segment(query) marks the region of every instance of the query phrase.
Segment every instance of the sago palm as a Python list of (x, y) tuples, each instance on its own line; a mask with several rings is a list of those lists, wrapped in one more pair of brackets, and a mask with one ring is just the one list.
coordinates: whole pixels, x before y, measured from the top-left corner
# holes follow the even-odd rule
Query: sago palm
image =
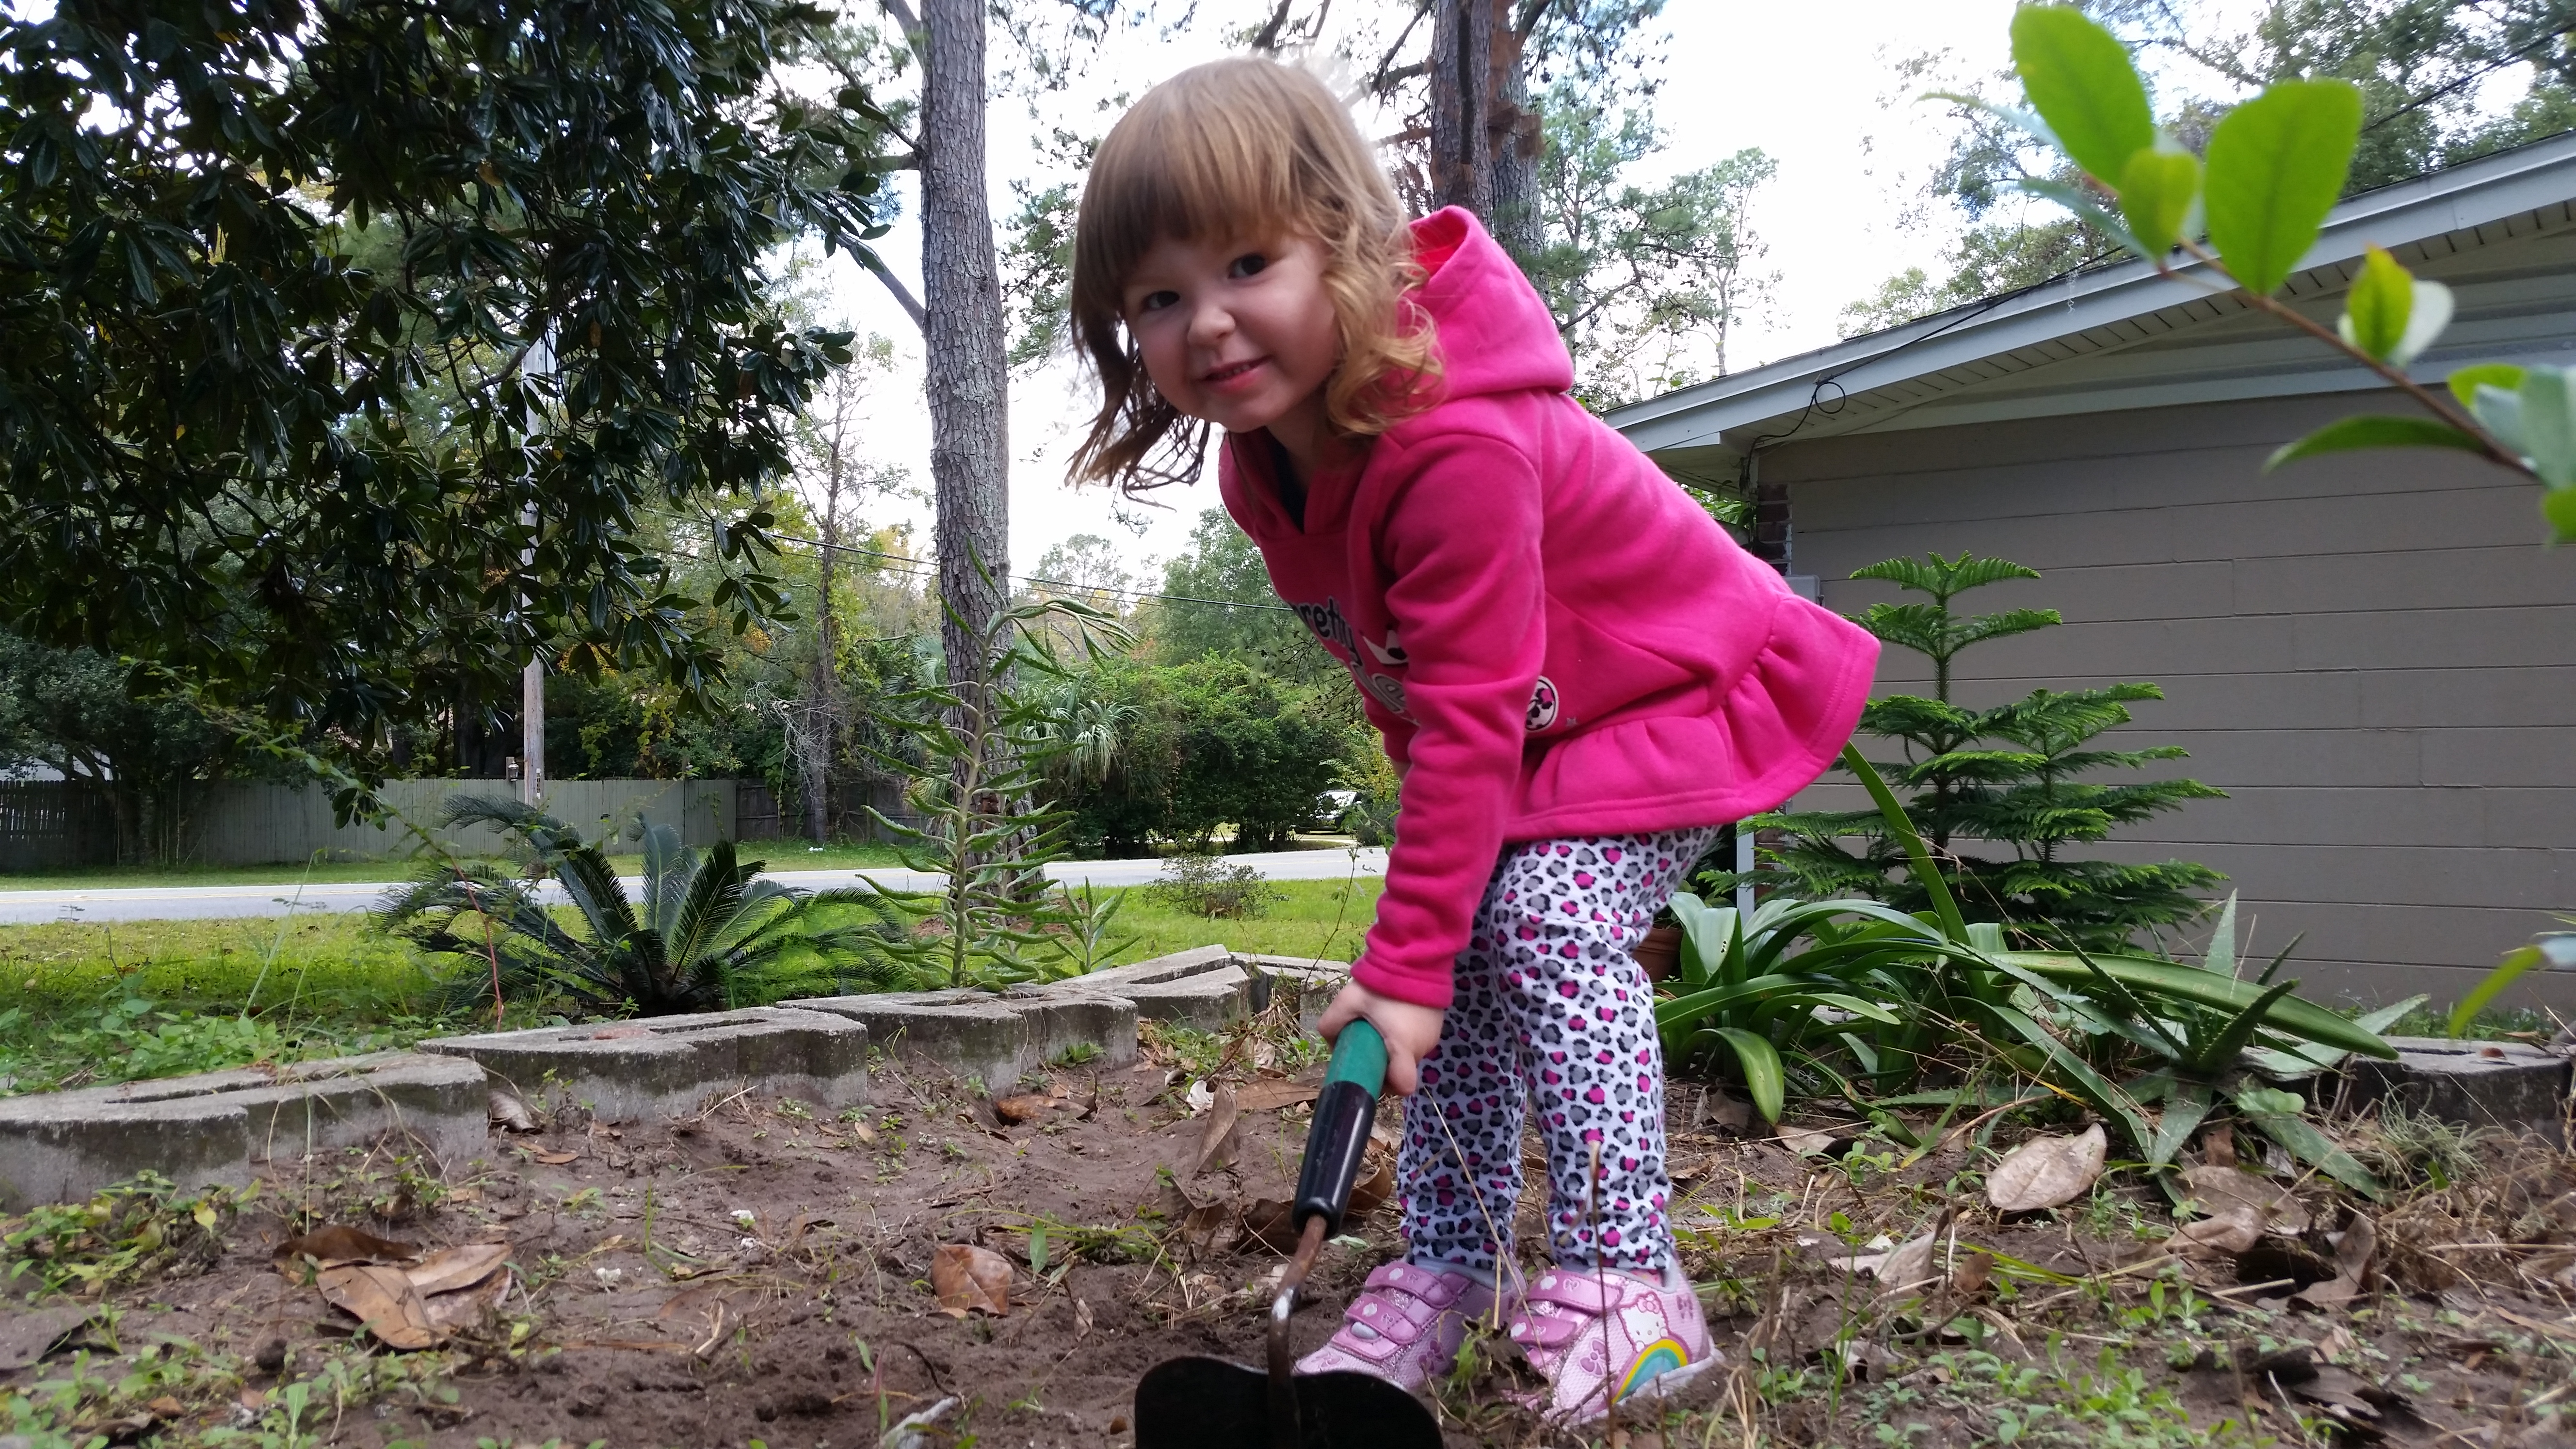
[[(766, 862), (739, 860), (732, 842), (720, 841), (704, 852), (684, 846), (677, 828), (658, 824), (643, 831), (642, 908), (635, 907), (603, 850), (560, 821), (520, 801), (469, 796), (451, 799), (442, 816), (446, 826), (488, 824), (521, 842), (561, 887), (579, 922), (570, 923), (542, 900), (536, 884), (489, 865), (441, 863), (387, 894), (376, 914), (386, 929), (459, 964), (447, 985), (452, 1004), (532, 993), (565, 1000), (583, 1013), (654, 1015), (719, 1010), (802, 990), (880, 989), (901, 983), (904, 970), (886, 948), (905, 939), (909, 921), (889, 898), (869, 890), (800, 891), (761, 877)], [(849, 916), (827, 925), (817, 915), (846, 911)]]

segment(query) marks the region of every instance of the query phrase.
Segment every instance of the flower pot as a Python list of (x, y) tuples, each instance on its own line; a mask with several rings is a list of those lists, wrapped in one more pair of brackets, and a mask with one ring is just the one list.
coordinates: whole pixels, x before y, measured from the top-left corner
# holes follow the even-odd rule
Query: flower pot
[(1679, 951), (1684, 933), (1679, 926), (1663, 926), (1650, 929), (1634, 949), (1632, 953), (1651, 982), (1662, 982), (1677, 969)]

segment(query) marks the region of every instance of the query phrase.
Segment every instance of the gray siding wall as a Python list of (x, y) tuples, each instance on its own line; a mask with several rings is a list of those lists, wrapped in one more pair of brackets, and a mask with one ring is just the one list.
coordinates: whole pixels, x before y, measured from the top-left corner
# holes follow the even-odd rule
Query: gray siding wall
[[(212, 783), (197, 808), (191, 833), (190, 860), (201, 865), (232, 866), (324, 859), (407, 857), (422, 849), (424, 835), (469, 854), (497, 852), (506, 842), (490, 828), (442, 829), (436, 824), (449, 797), (467, 794), (511, 798), (516, 788), (511, 782), (483, 780), (398, 780), (387, 782), (379, 795), (399, 818), (383, 827), (367, 824), (336, 825), (329, 793), (320, 789), (268, 782), (230, 781)], [(628, 827), (639, 814), (646, 823), (676, 825), (688, 845), (702, 847), (735, 835), (736, 782), (730, 780), (577, 780), (548, 782), (542, 809), (591, 838)]]
[[(2182, 744), (2192, 755), (2172, 768), (2229, 791), (2127, 832), (2104, 853), (2127, 859), (2195, 858), (2229, 874), (2266, 953), (2305, 933), (2290, 968), (2313, 997), (2385, 1000), (2422, 990), (2447, 1003), (2508, 950), (2576, 906), (2576, 548), (2544, 549), (2534, 488), (2460, 457), (2421, 451), (2346, 455), (2261, 475), (2270, 449), (2333, 416), (2396, 407), (2386, 396), (2246, 402), (1895, 432), (1781, 445), (1762, 455), (1763, 480), (1790, 484), (1795, 572), (1820, 575), (1824, 603), (1849, 614), (1897, 591), (1847, 579), (1855, 568), (1895, 554), (1967, 550), (2026, 563), (2046, 576), (1982, 589), (1961, 602), (1979, 612), (2015, 605), (2058, 608), (2066, 624), (1964, 654), (1955, 696), (1983, 707), (2037, 688), (2150, 679), (2168, 698), (2138, 705), (2130, 742)], [(1879, 672), (1881, 693), (1929, 689), (1920, 658), (1891, 649)], [(2508, 1002), (2576, 1007), (2576, 977), (2528, 978)], [(1856, 788), (1817, 786), (1801, 803), (1864, 805)]]

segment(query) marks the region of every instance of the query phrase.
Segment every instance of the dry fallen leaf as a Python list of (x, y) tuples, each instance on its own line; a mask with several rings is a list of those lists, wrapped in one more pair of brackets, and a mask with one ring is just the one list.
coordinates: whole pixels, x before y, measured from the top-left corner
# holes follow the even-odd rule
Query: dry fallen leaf
[(384, 1238), (353, 1227), (335, 1224), (281, 1242), (273, 1255), (282, 1270), (308, 1257), (326, 1266), (354, 1263), (404, 1263), (420, 1255), (419, 1246)]
[(1391, 1197), (1396, 1185), (1392, 1159), (1384, 1155), (1375, 1155), (1375, 1169), (1353, 1186), (1346, 1216), (1350, 1221), (1365, 1218)]
[(2098, 1122), (2076, 1137), (2037, 1137), (2014, 1148), (1987, 1178), (1988, 1203), (2000, 1212), (2018, 1212), (2052, 1208), (2073, 1200), (2089, 1189), (2102, 1172), (2108, 1144), (2104, 1130)]
[(316, 1280), (324, 1300), (360, 1318), (366, 1331), (394, 1349), (425, 1349), (440, 1341), (442, 1334), (430, 1323), (425, 1305), (402, 1269), (365, 1264), (351, 1264), (323, 1269)]
[(2365, 1292), (2377, 1241), (2375, 1224), (2367, 1214), (2355, 1212), (2349, 1225), (2335, 1237), (2337, 1276), (2330, 1280), (2310, 1284), (2291, 1295), (2299, 1302), (2321, 1308), (2348, 1302)]
[(1298, 1247), (1299, 1233), (1291, 1218), (1291, 1204), (1284, 1200), (1256, 1199), (1246, 1204), (1242, 1216), (1246, 1237), (1282, 1255), (1294, 1253)]
[(876, 1137), (871, 1127), (864, 1121), (854, 1119), (849, 1122), (850, 1131), (862, 1144), (874, 1145)]
[(1792, 1151), (1803, 1157), (1828, 1155), (1838, 1139), (1831, 1132), (1783, 1126), (1779, 1129), (1778, 1140)]
[(2219, 1216), (2238, 1206), (2250, 1208), (2265, 1231), (2292, 1237), (2306, 1232), (2311, 1223), (2307, 1210), (2285, 1186), (2231, 1166), (2204, 1166), (2187, 1169), (2181, 1174), (2187, 1190), (2206, 1215)]
[(457, 1291), (443, 1292), (427, 1297), (424, 1304), (428, 1323), (443, 1336), (483, 1324), (495, 1314), (509, 1287), (509, 1274), (495, 1272), (480, 1282)]
[(1205, 1112), (1215, 1103), (1215, 1094), (1207, 1080), (1193, 1081), (1184, 1097), (1191, 1113), (1196, 1116)]
[(508, 1243), (483, 1243), (458, 1246), (442, 1250), (405, 1271), (413, 1287), (423, 1297), (471, 1288), (491, 1277), (507, 1260), (511, 1251)]
[(1008, 1312), (1007, 1290), (1011, 1274), (1009, 1261), (991, 1250), (966, 1244), (942, 1244), (934, 1252), (929, 1276), (941, 1311), (959, 1319), (978, 1311), (1000, 1316)]
[(1237, 1093), (1238, 1105), (1243, 1112), (1273, 1111), (1315, 1100), (1319, 1094), (1319, 1086), (1278, 1079), (1253, 1082)]
[(578, 1159), (578, 1154), (573, 1152), (563, 1152), (538, 1149), (532, 1152), (535, 1161), (545, 1165), (556, 1166), (570, 1164)]
[(1878, 1292), (1883, 1295), (1905, 1292), (1917, 1292), (1938, 1280), (1933, 1265), (1938, 1238), (1936, 1233), (1923, 1235), (1906, 1242), (1885, 1254), (1877, 1269)]
[(1056, 1111), (1073, 1105), (1069, 1101), (1045, 1094), (1023, 1093), (996, 1099), (993, 1104), (995, 1113), (1004, 1123), (1016, 1125), (1042, 1118)]
[(1971, 1298), (1981, 1293), (1990, 1285), (1994, 1259), (1984, 1252), (1970, 1252), (1960, 1259), (1951, 1273), (1950, 1286), (1953, 1293), (1963, 1298)]
[(1074, 1307), (1074, 1331), (1077, 1338), (1087, 1334), (1094, 1325), (1095, 1315), (1087, 1301), (1077, 1298)]
[(513, 1094), (495, 1089), (487, 1093), (487, 1113), (489, 1120), (502, 1126), (508, 1131), (527, 1133), (539, 1130), (538, 1125), (525, 1105)]
[(1230, 1203), (1212, 1201), (1193, 1210), (1180, 1221), (1182, 1237), (1194, 1247), (1204, 1251), (1222, 1251), (1231, 1246), (1231, 1230), (1237, 1225), (1240, 1215), (1238, 1209)]
[(2233, 1257), (2249, 1251), (2263, 1236), (2262, 1221), (2254, 1208), (2239, 1204), (2213, 1217), (2197, 1219), (2178, 1228), (2171, 1241), (2176, 1250), (2188, 1256), (2218, 1256)]
[(1231, 1161), (1236, 1145), (1235, 1131), (1241, 1111), (1231, 1086), (1220, 1085), (1215, 1090), (1190, 1175), (1194, 1177), (1212, 1168)]

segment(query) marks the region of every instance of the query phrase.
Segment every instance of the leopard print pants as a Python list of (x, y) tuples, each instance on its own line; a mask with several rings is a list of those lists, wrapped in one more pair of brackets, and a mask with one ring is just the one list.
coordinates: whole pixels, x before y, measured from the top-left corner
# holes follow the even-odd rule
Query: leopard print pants
[(1409, 1100), (1399, 1164), (1409, 1256), (1415, 1263), (1490, 1270), (1511, 1256), (1525, 1110), (1534, 1107), (1547, 1150), (1551, 1202), (1547, 1221), (1553, 1258), (1558, 1265), (1659, 1271), (1671, 1257), (1661, 1054), (1648, 981), (1630, 952), (1694, 863), (1715, 842), (1716, 827), (1700, 827), (1648, 835), (1551, 840), (1507, 846), (1477, 909), (1438, 1047), (1422, 1062), (1420, 1090)]

